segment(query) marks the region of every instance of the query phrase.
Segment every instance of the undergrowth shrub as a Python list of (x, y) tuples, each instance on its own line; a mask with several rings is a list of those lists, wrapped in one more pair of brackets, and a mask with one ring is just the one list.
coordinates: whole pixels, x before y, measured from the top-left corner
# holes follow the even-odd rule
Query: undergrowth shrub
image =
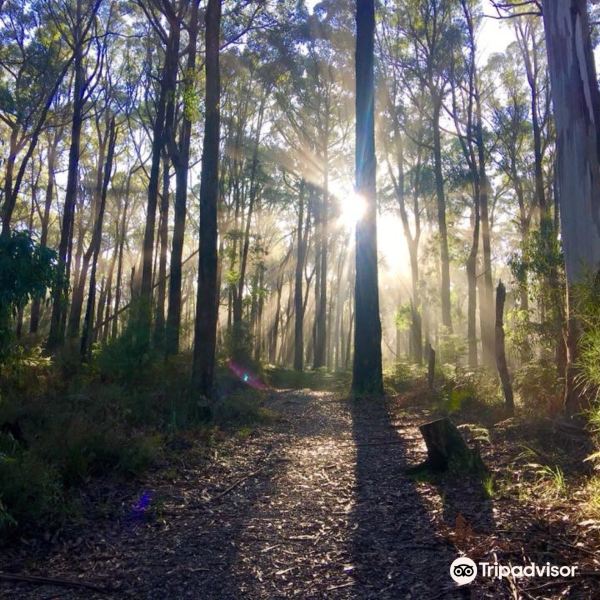
[(275, 414), (264, 406), (264, 401), (263, 394), (256, 390), (246, 389), (240, 389), (223, 398), (215, 405), (213, 413), (213, 419), (216, 424), (224, 426), (232, 425), (237, 426), (260, 423), (270, 422), (275, 418)]
[(518, 395), (521, 408), (527, 413), (536, 416), (547, 414), (554, 415), (559, 413), (562, 408), (562, 382), (556, 375), (556, 365), (553, 359), (539, 359), (526, 362), (514, 371), (513, 386), (515, 391)]
[(496, 377), (492, 376), (487, 369), (467, 370), (449, 365), (443, 365), (440, 375), (441, 383), (438, 392), (436, 402), (439, 410), (444, 414), (451, 414), (470, 409), (481, 409), (492, 414), (503, 406), (499, 387)]
[(405, 391), (411, 387), (417, 379), (422, 378), (425, 373), (425, 367), (403, 360), (396, 360), (393, 366), (384, 369), (383, 374), (385, 389), (390, 393), (399, 393)]
[(58, 470), (42, 458), (34, 451), (17, 448), (13, 453), (7, 454), (0, 452), (0, 535), (28, 523), (44, 523), (47, 528), (57, 524), (65, 510), (63, 491)]

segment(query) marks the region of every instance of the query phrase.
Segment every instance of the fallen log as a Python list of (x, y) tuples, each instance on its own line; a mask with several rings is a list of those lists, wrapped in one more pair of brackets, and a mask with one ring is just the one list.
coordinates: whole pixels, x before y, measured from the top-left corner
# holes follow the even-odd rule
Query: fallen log
[(478, 449), (470, 449), (457, 427), (447, 418), (442, 418), (424, 424), (419, 427), (427, 448), (428, 456), (427, 461), (419, 465), (408, 470), (413, 473), (423, 471), (446, 471), (451, 467), (458, 470), (463, 470), (481, 473), (487, 472), (487, 468), (481, 458)]

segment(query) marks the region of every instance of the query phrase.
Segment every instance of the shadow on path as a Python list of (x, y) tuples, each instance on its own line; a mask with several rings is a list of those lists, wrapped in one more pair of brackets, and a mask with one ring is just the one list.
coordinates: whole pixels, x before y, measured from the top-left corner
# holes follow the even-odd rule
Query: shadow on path
[(407, 467), (415, 463), (415, 456), (409, 458), (407, 444), (400, 436), (392, 424), (386, 401), (372, 400), (356, 400), (352, 404), (353, 433), (356, 445), (356, 502), (352, 517), (354, 531), (353, 542), (353, 555), (356, 582), (353, 597), (359, 599), (393, 599), (406, 598), (424, 600), (438, 598), (470, 598), (470, 591), (465, 589), (458, 590), (449, 576), (449, 565), (458, 555), (453, 547), (437, 534), (430, 514), (414, 482), (404, 472)]

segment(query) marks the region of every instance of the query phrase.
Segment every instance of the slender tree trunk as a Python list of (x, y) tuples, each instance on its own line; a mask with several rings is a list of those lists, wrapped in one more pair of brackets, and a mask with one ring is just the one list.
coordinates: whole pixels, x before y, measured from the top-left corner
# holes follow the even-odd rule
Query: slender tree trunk
[(482, 290), (480, 306), (480, 316), (482, 343), (482, 354), (483, 364), (488, 367), (494, 367), (494, 345), (493, 314), (494, 309), (492, 268), (491, 257), (491, 242), (488, 204), (489, 196), (489, 184), (486, 169), (486, 164), (481, 106), (478, 89), (475, 93), (477, 117), (477, 140), (479, 171), (479, 207), (481, 231), (482, 251), (483, 272), (479, 279), (482, 284)]
[(480, 230), (479, 199), (480, 197), (478, 187), (477, 187), (474, 194), (473, 217), (473, 234), (470, 252), (467, 261), (466, 266), (468, 290), (467, 325), (468, 353), (469, 368), (476, 368), (478, 364), (478, 349), (476, 320), (477, 298), (477, 277), (476, 272)]
[(245, 284), (250, 240), (251, 223), (258, 193), (257, 173), (258, 165), (258, 155), (260, 143), (266, 99), (266, 91), (262, 96), (259, 108), (258, 119), (251, 166), (249, 198), (248, 210), (246, 218), (244, 237), (240, 262), (240, 270), (237, 291), (234, 300), (234, 305), (233, 318), (234, 326), (239, 326), (243, 319), (243, 292)]
[(121, 220), (119, 237), (117, 241), (118, 245), (117, 273), (115, 294), (114, 313), (114, 317), (112, 323), (111, 338), (116, 338), (118, 334), (119, 320), (118, 316), (120, 308), (121, 290), (123, 267), (123, 262), (124, 248), (126, 236), (127, 219), (127, 215), (129, 204), (130, 190), (132, 173), (130, 172), (127, 178), (125, 190), (125, 197), (123, 211), (121, 216)]
[(320, 235), (319, 244), (320, 250), (318, 260), (320, 260), (320, 270), (319, 296), (315, 314), (316, 328), (314, 363), (314, 369), (324, 367), (327, 362), (327, 286), (328, 264), (328, 238), (329, 234), (328, 227), (329, 197), (329, 155), (328, 151), (329, 141), (329, 107), (327, 107), (325, 118), (324, 151), (324, 173), (322, 195), (322, 201), (319, 212), (320, 222)]
[[(68, 338), (75, 338), (79, 336), (81, 316), (84, 300), (86, 282), (89, 265), (94, 252), (93, 236), (87, 251), (83, 252), (83, 242), (81, 248), (82, 259), (76, 261), (77, 266), (68, 321), (67, 334)], [(98, 125), (98, 155), (96, 173), (96, 179), (93, 194), (93, 199), (91, 208), (92, 216), (92, 230), (94, 227), (99, 215), (99, 210), (101, 199), (103, 180), (104, 166), (106, 158), (106, 148), (109, 132), (109, 126), (107, 126), (106, 134), (104, 137)], [(79, 248), (76, 256), (80, 257)], [(80, 239), (83, 241), (83, 234)]]
[(83, 61), (83, 51), (81, 39), (82, 0), (78, 0), (77, 5), (75, 51), (74, 66), (75, 74), (73, 90), (73, 110), (71, 126), (71, 142), (69, 152), (68, 172), (60, 239), (58, 251), (58, 258), (59, 280), (55, 286), (52, 298), (53, 302), (49, 335), (47, 345), (50, 350), (55, 350), (63, 344), (64, 340), (68, 298), (72, 239), (79, 178), (79, 168), (81, 133), (83, 121), (83, 111), (85, 100), (85, 71)]
[[(100, 204), (94, 230), (92, 243), (94, 249), (91, 266), (90, 284), (84, 321), (80, 348), (82, 359), (89, 359), (91, 351), (92, 336), (94, 324), (93, 323), (95, 303), (96, 283), (96, 275), (98, 263), (98, 259), (102, 243), (102, 234), (107, 195), (111, 177), (112, 171), (117, 131), (114, 117), (112, 117), (109, 127), (109, 133), (108, 148), (102, 185)], [(101, 319), (102, 311), (100, 309), (98, 318)]]
[(169, 210), (170, 162), (168, 156), (165, 151), (163, 159), (163, 182), (162, 191), (160, 199), (159, 240), (160, 244), (159, 251), (159, 260), (155, 324), (154, 329), (154, 343), (155, 347), (160, 348), (163, 346), (165, 333), (165, 307), (167, 283), (167, 265), (168, 243)]
[(356, 11), (357, 36), (356, 43), (356, 191), (362, 195), (366, 203), (365, 215), (356, 225), (355, 328), (352, 392), (359, 395), (368, 394), (383, 395), (381, 340), (381, 327), (379, 309), (377, 250), (377, 236), (376, 167), (374, 129), (374, 48), (375, 14), (374, 0), (357, 0)]
[(440, 250), (441, 272), (441, 287), (442, 323), (449, 334), (453, 332), (451, 310), (450, 283), (450, 267), (446, 218), (446, 205), (442, 164), (440, 121), (440, 116), (442, 100), (439, 96), (434, 94), (433, 103), (433, 133), (434, 155), (434, 165), (438, 223)]
[(305, 185), (303, 179), (300, 185), (299, 196), (297, 230), (297, 255), (295, 271), (294, 296), (294, 369), (298, 371), (302, 371), (304, 367), (304, 321), (303, 282), (306, 254), (306, 238), (304, 232), (304, 201)]
[(283, 272), (279, 277), (277, 283), (277, 294), (276, 307), (269, 343), (269, 361), (271, 364), (275, 364), (277, 355), (277, 348), (279, 332), (279, 327), (281, 308), (281, 300), (283, 288)]
[(145, 330), (149, 340), (151, 323), (153, 279), (153, 259), (154, 237), (159, 185), (161, 156), (165, 142), (166, 116), (167, 105), (170, 97), (175, 94), (178, 62), (180, 31), (179, 24), (175, 18), (170, 24), (169, 36), (166, 50), (161, 82), (160, 91), (153, 128), (152, 151), (152, 159), (148, 189), (147, 208), (143, 242), (140, 293), (140, 303), (137, 316), (140, 320), (139, 324), (141, 329)]
[[(49, 145), (48, 152), (48, 179), (45, 192), (44, 210), (41, 222), (41, 227), (40, 246), (43, 248), (47, 247), (49, 227), (50, 214), (54, 192), (54, 186), (55, 182), (54, 177), (57, 149), (58, 143), (60, 139), (60, 132), (57, 130), (52, 141)], [(38, 332), (41, 308), (41, 299), (37, 297), (32, 301), (30, 327), (30, 333), (34, 334)]]
[[(167, 356), (177, 354), (179, 350), (179, 337), (181, 324), (182, 262), (187, 208), (187, 185), (190, 155), (190, 147), (192, 124), (189, 112), (184, 111), (180, 137), (180, 142), (175, 161), (176, 183), (174, 214), (174, 223), (170, 269), (169, 289), (168, 293), (169, 297), (166, 331), (165, 349)], [(198, 6), (200, 0), (193, 0), (190, 19), (187, 68), (184, 83), (185, 89), (190, 91), (194, 89), (195, 80), (194, 75), (196, 67), (197, 42), (199, 23)]]
[(218, 235), (217, 215), (219, 187), (220, 97), (219, 44), (221, 14), (221, 0), (208, 0), (206, 12), (206, 57), (205, 62), (206, 84), (206, 105), (200, 192), (200, 244), (196, 314), (192, 378), (193, 389), (208, 399), (212, 398), (213, 392), (218, 306), (217, 274), (218, 260), (217, 253)]

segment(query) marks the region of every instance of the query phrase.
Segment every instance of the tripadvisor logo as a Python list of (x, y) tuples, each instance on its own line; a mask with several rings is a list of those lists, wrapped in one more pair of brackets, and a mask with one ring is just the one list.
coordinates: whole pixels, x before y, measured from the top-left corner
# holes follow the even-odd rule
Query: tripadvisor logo
[[(486, 562), (479, 562), (480, 574), (485, 577), (500, 579), (507, 577), (517, 578), (530, 577), (575, 577), (578, 566), (569, 566), (565, 565), (559, 566), (548, 563), (541, 565), (534, 563), (527, 565), (500, 565), (496, 562), (492, 563)], [(476, 577), (478, 573), (478, 568), (476, 563), (470, 558), (463, 556), (454, 560), (450, 566), (450, 577), (459, 585), (465, 585), (471, 583)]]
[(477, 565), (473, 560), (467, 557), (459, 557), (453, 561), (450, 567), (450, 575), (454, 581), (460, 585), (470, 584), (477, 576)]

